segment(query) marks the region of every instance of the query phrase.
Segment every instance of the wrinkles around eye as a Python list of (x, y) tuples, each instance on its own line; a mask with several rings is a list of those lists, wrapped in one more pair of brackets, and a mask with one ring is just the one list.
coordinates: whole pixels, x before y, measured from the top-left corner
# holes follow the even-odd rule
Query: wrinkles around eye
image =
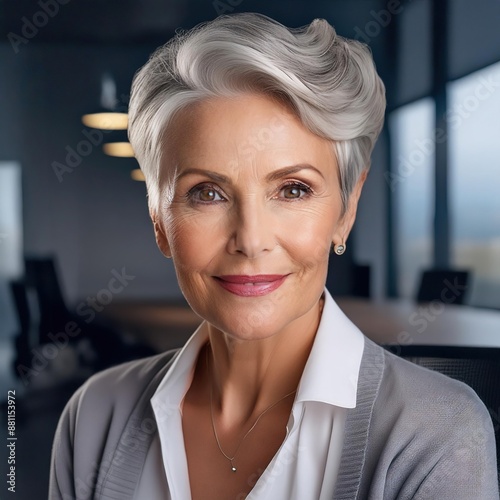
[[(185, 196), (188, 202), (201, 205), (214, 204), (221, 202), (228, 201), (228, 198), (222, 190), (217, 186), (210, 183), (202, 183), (195, 186), (188, 191)], [(298, 181), (288, 181), (279, 186), (276, 191), (276, 195), (271, 198), (274, 200), (279, 200), (287, 202), (300, 201), (314, 193), (310, 186)]]

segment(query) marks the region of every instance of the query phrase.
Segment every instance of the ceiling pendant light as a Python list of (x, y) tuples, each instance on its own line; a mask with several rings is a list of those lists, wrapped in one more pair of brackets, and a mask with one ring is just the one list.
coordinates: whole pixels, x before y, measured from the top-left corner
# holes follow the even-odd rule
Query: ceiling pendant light
[(131, 171), (131, 178), (136, 181), (145, 181), (145, 178), (143, 173), (141, 169), (135, 169)]
[(120, 112), (101, 112), (99, 113), (86, 114), (82, 116), (82, 120), (83, 124), (90, 128), (106, 130), (126, 130), (128, 126), (128, 114)]
[(134, 157), (134, 153), (131, 144), (128, 142), (111, 142), (103, 144), (103, 152), (109, 156), (128, 158)]
[[(128, 126), (128, 114), (122, 111), (116, 112), (118, 102), (116, 88), (116, 84), (112, 76), (108, 73), (104, 73), (101, 78), (101, 84), (100, 109), (98, 112), (86, 114), (82, 116), (82, 121), (85, 126), (92, 128), (106, 130), (126, 130)], [(126, 108), (125, 103), (120, 108)]]

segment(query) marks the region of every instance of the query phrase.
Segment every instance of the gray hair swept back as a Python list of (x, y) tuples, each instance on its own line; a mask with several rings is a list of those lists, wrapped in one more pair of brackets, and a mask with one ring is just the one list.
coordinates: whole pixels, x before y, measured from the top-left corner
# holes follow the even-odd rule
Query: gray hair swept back
[(219, 16), (214, 20), (202, 23), (187, 31), (177, 30), (176, 35), (152, 54), (148, 62), (136, 73), (132, 85), (129, 109), (129, 139), (146, 180), (150, 212), (158, 213), (160, 200), (160, 166), (165, 131), (177, 113), (190, 104), (213, 97), (229, 97), (245, 91), (256, 91), (286, 101), (303, 125), (312, 132), (331, 141), (338, 164), (344, 210), (349, 196), (361, 173), (370, 168), (370, 156), (383, 125), (386, 102), (384, 85), (377, 73), (369, 47), (363, 43), (337, 35), (335, 30), (325, 19), (315, 19), (308, 25), (297, 28), (288, 28), (263, 14), (253, 13), (237, 13)]

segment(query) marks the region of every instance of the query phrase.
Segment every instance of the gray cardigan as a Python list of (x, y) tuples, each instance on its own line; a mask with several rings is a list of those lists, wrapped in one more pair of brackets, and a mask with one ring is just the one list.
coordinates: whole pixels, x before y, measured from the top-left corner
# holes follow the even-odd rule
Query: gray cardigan
[[(494, 431), (489, 413), (474, 391), (464, 384), (396, 357), (366, 338), (361, 364), (356, 407), (348, 411), (340, 469), (338, 475), (334, 500), (499, 500)], [(62, 415), (56, 432), (52, 454), (49, 496), (50, 500), (91, 499), (132, 499), (142, 473), (147, 451), (157, 430), (153, 412), (149, 401), (179, 350), (173, 350), (156, 356), (120, 365), (94, 375), (71, 398)], [(154, 500), (160, 496), (153, 486), (150, 497), (142, 500)]]

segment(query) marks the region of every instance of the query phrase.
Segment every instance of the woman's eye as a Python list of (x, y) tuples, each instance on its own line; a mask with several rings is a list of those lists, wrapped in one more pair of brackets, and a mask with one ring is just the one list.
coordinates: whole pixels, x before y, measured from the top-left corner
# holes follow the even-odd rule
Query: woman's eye
[(208, 186), (196, 186), (188, 192), (189, 198), (190, 198), (197, 202), (207, 203), (219, 201), (225, 200), (224, 199), (217, 190), (212, 187)]
[(310, 188), (304, 184), (293, 183), (282, 188), (280, 192), (284, 198), (290, 200), (295, 199), (299, 199), (310, 193)]

